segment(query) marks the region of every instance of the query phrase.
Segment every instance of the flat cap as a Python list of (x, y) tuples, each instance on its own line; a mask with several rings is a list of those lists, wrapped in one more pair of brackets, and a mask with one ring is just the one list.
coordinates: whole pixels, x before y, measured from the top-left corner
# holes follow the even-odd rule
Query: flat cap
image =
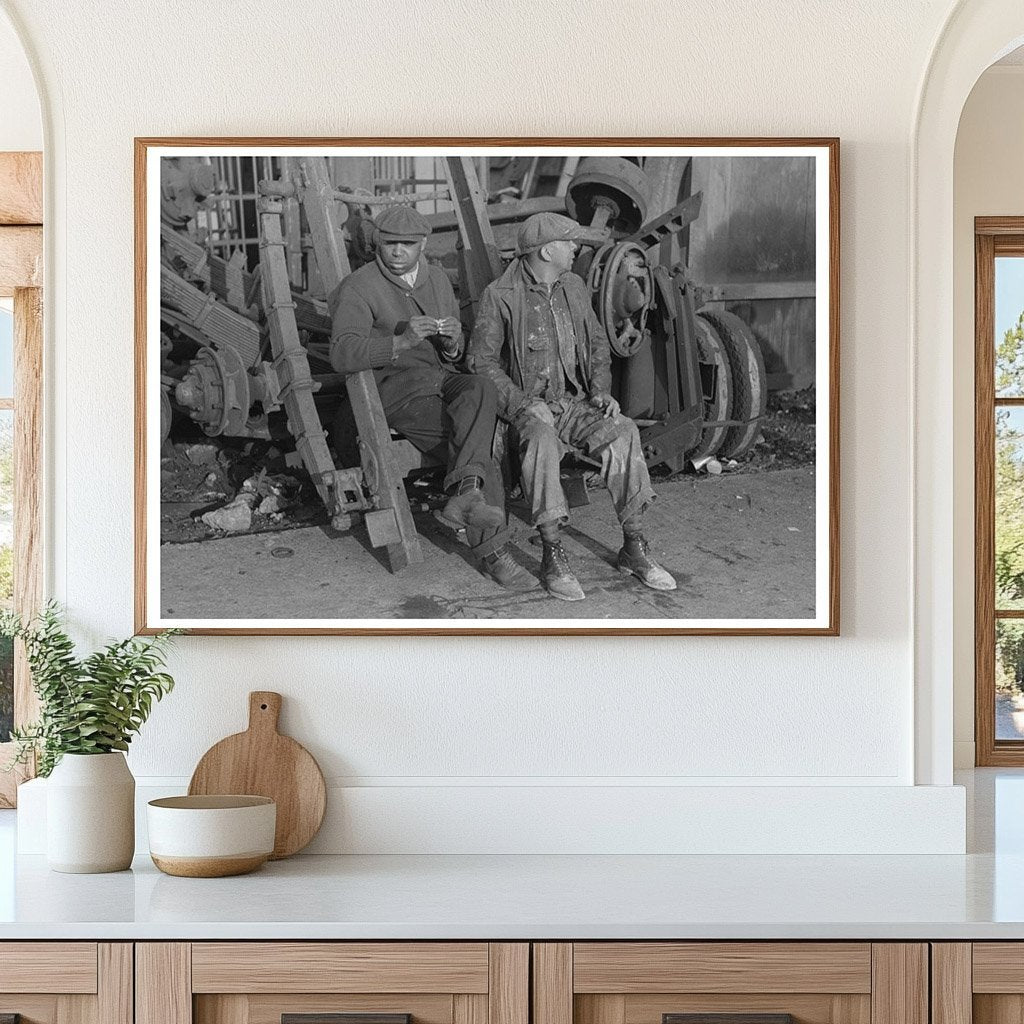
[(531, 216), (523, 222), (518, 235), (518, 253), (522, 255), (540, 248), (549, 242), (565, 240), (572, 241), (585, 237), (586, 231), (581, 225), (567, 216), (550, 212), (542, 212)]
[(385, 208), (374, 218), (378, 234), (393, 239), (417, 239), (431, 234), (431, 226), (424, 216), (409, 205), (397, 204)]

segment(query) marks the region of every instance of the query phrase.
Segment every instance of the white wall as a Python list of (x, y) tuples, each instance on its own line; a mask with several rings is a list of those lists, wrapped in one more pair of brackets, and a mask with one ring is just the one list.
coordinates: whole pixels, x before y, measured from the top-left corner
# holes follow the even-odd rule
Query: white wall
[[(240, 727), (248, 689), (281, 689), (288, 700), (284, 726), (311, 747), (335, 785), (353, 785), (350, 809), (399, 789), (422, 807), (442, 798), (457, 805), (464, 787), (525, 785), (527, 798), (556, 782), (600, 813), (594, 785), (848, 787), (823, 796), (835, 805), (873, 786), (877, 795), (858, 812), (883, 841), (896, 841), (880, 787), (907, 789), (914, 780), (914, 690), (912, 606), (909, 161), (916, 92), (948, 6), (945, 0), (824, 5), (808, 0), (770, 5), (728, 0), (705, 4), (696, 20), (687, 5), (661, 0), (640, 4), (507, 1), (499, 6), (432, 0), (394, 5), (306, 3), (284, 9), (268, 0), (204, 5), (20, 1), (8, 4), (41, 66), (54, 127), (47, 201), (52, 550), (52, 589), (92, 640), (132, 629), (132, 137), (138, 135), (836, 135), (842, 138), (842, 638), (481, 639), (186, 638), (172, 662), (179, 685), (133, 747), (131, 766), (139, 776), (178, 783), (213, 739)], [(948, 831), (927, 841), (957, 845), (963, 807), (954, 799), (928, 812)]]
[(992, 67), (981, 76), (965, 104), (957, 136), (954, 169), (955, 207), (954, 234), (954, 386), (953, 417), (954, 457), (954, 622), (954, 674), (955, 746), (957, 767), (974, 765), (974, 503), (974, 217), (989, 215), (1024, 215), (1024, 65)]
[(25, 51), (13, 28), (4, 16), (0, 13), (0, 151), (40, 151), (43, 147), (43, 132), (37, 92)]

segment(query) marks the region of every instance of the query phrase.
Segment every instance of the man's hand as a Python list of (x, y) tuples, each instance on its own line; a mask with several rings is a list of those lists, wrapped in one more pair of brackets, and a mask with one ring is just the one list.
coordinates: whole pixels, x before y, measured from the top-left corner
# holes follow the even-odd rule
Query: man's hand
[(609, 418), (618, 415), (620, 411), (620, 405), (610, 394), (604, 393), (598, 393), (591, 396), (589, 402), (595, 407), (604, 411), (604, 418)]
[(400, 335), (396, 335), (393, 342), (396, 353), (411, 349), (434, 334), (438, 333), (437, 322), (434, 318), (423, 316), (415, 316), (410, 319), (405, 331)]
[(440, 335), (445, 339), (442, 343), (441, 348), (445, 355), (449, 357), (456, 357), (462, 345), (462, 325), (460, 319), (453, 317), (440, 318), (436, 323), (436, 329), (435, 333)]
[(554, 417), (552, 411), (544, 401), (540, 399), (535, 399), (523, 409), (523, 415), (536, 418), (549, 425), (554, 426)]
[(436, 332), (441, 334), (456, 341), (460, 341), (462, 333), (462, 325), (460, 320), (455, 317), (446, 317), (437, 321), (437, 327)]

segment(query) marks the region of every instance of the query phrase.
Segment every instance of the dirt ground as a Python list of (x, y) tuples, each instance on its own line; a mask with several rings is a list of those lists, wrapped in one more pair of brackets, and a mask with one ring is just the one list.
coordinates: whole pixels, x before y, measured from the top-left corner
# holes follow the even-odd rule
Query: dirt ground
[[(591, 505), (574, 509), (564, 544), (588, 599), (570, 604), (549, 598), (543, 590), (522, 596), (507, 593), (477, 571), (467, 549), (428, 512), (416, 513), (425, 562), (392, 575), (360, 529), (336, 535), (325, 524), (179, 544), (164, 544), (161, 549), (163, 615), (170, 618), (385, 618), (406, 619), (553, 618), (806, 618), (814, 615), (815, 481), (813, 466), (773, 471), (677, 477), (655, 482), (660, 499), (648, 515), (647, 533), (656, 557), (676, 576), (679, 586), (676, 592), (658, 593), (617, 572), (614, 562), (621, 538), (607, 491), (591, 490)], [(524, 509), (511, 505), (519, 526), (517, 549), (520, 562), (536, 574), (541, 550), (531, 541), (532, 532), (518, 517)]]
[[(599, 486), (590, 490), (590, 505), (574, 509), (564, 543), (588, 599), (574, 604), (551, 599), (542, 591), (526, 595), (508, 594), (478, 572), (467, 547), (431, 515), (446, 500), (438, 478), (422, 478), (408, 487), (425, 562), (392, 575), (360, 525), (346, 535), (332, 531), (324, 508), (304, 475), (287, 466), (281, 444), (240, 439), (178, 438), (162, 459), (161, 576), (163, 615), (183, 619), (445, 619), (476, 618), (581, 619), (806, 618), (814, 615), (815, 577), (814, 388), (771, 395), (760, 438), (741, 462), (724, 465), (721, 474), (651, 471), (659, 501), (648, 514), (646, 532), (656, 558), (672, 572), (679, 584), (677, 592), (657, 593), (618, 573), (614, 561), (622, 540), (607, 493)], [(517, 529), (516, 556), (531, 573), (539, 572), (541, 550), (525, 520), (525, 508), (512, 500), (509, 512)]]

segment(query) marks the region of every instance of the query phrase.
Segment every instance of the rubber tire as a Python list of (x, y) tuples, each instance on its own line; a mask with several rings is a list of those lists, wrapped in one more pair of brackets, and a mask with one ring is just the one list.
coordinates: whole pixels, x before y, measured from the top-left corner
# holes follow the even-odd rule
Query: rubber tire
[[(733, 313), (717, 309), (704, 309), (700, 313), (715, 329), (728, 353), (733, 389), (733, 398), (730, 419), (749, 420), (764, 416), (767, 400), (767, 378), (763, 356), (758, 342), (746, 323)], [(726, 459), (740, 459), (751, 450), (759, 437), (762, 425), (759, 420), (744, 426), (730, 427), (719, 449), (719, 457)]]
[[(704, 402), (704, 420), (711, 422), (731, 419), (733, 391), (730, 362), (724, 345), (716, 330), (701, 313), (695, 317), (697, 332), (697, 344), (700, 362), (713, 364), (717, 369), (717, 389), (713, 400)], [(702, 433), (697, 445), (687, 456), (691, 461), (715, 455), (721, 447), (730, 428), (723, 426), (705, 429)]]

